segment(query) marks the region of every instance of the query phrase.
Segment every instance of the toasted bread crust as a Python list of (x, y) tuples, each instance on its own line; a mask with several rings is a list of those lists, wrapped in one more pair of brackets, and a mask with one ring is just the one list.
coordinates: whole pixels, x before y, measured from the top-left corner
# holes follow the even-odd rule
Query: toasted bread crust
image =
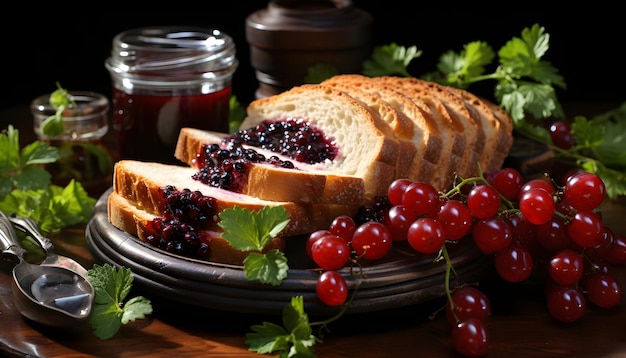
[[(149, 228), (149, 223), (158, 216), (151, 214), (119, 195), (114, 192), (108, 196), (108, 215), (110, 223), (117, 228), (127, 233), (135, 236), (140, 240), (146, 242), (148, 236), (152, 234)], [(205, 259), (212, 262), (235, 265), (242, 265), (244, 260), (250, 252), (241, 251), (234, 248), (221, 236), (221, 232), (215, 231), (204, 230), (203, 234), (206, 239), (210, 237), (208, 255)], [(285, 237), (281, 236), (277, 236), (270, 241), (264, 252), (273, 249), (284, 250), (285, 244)]]
[[(284, 236), (290, 236), (306, 234), (329, 225), (339, 212), (348, 215), (355, 215), (358, 205), (308, 204), (289, 202), (269, 201), (209, 186), (190, 178), (195, 169), (188, 167), (130, 160), (123, 160), (116, 163), (114, 167), (113, 191), (148, 213), (159, 216), (163, 214), (164, 206), (161, 189), (168, 185), (172, 185), (179, 190), (188, 189), (192, 191), (199, 191), (204, 195), (217, 199), (216, 212), (236, 206), (251, 210), (257, 211), (266, 206), (282, 206), (289, 212), (290, 222), (283, 232)], [(211, 229), (218, 230), (217, 219)]]

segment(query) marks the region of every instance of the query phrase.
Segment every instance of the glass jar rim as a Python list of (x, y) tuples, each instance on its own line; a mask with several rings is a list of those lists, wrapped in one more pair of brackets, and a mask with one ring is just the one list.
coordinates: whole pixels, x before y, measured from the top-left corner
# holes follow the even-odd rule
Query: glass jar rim
[(147, 27), (131, 29), (117, 34), (113, 39), (113, 46), (110, 57), (106, 60), (106, 65), (110, 72), (144, 74), (167, 72), (202, 73), (222, 70), (236, 66), (234, 42), (230, 36), (217, 29), (193, 27), (173, 26), (162, 26), (158, 27)]
[[(72, 117), (79, 117), (83, 119), (88, 119), (93, 116), (98, 115), (109, 110), (110, 104), (108, 98), (104, 95), (100, 93), (91, 91), (68, 91), (69, 96), (76, 102), (77, 106), (70, 106), (65, 109), (63, 113), (63, 120), (77, 120)], [(57, 112), (50, 102), (50, 94), (45, 94), (37, 97), (31, 102), (31, 109), (35, 114), (35, 112), (44, 114)]]

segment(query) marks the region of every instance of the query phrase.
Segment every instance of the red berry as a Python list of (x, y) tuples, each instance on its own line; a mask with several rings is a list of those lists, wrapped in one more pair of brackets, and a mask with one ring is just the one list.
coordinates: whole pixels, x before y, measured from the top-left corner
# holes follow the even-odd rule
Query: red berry
[(446, 236), (446, 240), (456, 241), (468, 235), (471, 229), (472, 223), (472, 217), (469, 208), (462, 202), (458, 200), (447, 200), (440, 206), (439, 210), (435, 216), (435, 219), (441, 223), (444, 228)]
[(568, 201), (575, 209), (580, 210), (590, 211), (595, 209), (604, 201), (606, 190), (604, 183), (598, 175), (587, 172), (580, 172), (568, 178), (565, 186), (564, 195), (564, 199)]
[(348, 294), (348, 287), (345, 278), (335, 271), (325, 271), (319, 276), (316, 286), (316, 292), (319, 299), (325, 304), (329, 306), (337, 306), (342, 304), (346, 301)]
[(445, 242), (445, 233), (441, 223), (431, 218), (425, 217), (415, 220), (408, 229), (407, 236), (408, 242), (412, 248), (418, 252), (425, 254), (432, 254), (440, 251)]
[(451, 333), (453, 346), (457, 352), (465, 357), (479, 357), (484, 356), (487, 352), (489, 344), (489, 338), (485, 323), (481, 320), (476, 318), (467, 318), (454, 326)]
[(348, 243), (342, 238), (333, 234), (323, 236), (314, 242), (311, 247), (311, 255), (315, 263), (321, 268), (325, 270), (337, 270), (345, 266), (349, 260), (351, 251)]
[(391, 232), (384, 224), (377, 222), (366, 222), (358, 227), (353, 236), (351, 244), (353, 249), (358, 257), (362, 257), (368, 260), (378, 260), (383, 258), (390, 251), (393, 241)]
[(468, 318), (477, 318), (484, 321), (491, 315), (491, 305), (489, 300), (483, 292), (472, 286), (463, 286), (454, 290), (451, 294), (451, 300), (447, 301), (446, 308), (446, 318), (452, 326)]

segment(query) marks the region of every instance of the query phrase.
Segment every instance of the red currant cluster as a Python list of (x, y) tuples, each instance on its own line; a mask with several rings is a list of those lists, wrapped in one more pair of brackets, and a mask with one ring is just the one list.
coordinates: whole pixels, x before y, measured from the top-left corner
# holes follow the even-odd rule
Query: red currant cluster
[[(306, 243), (307, 254), (322, 270), (316, 289), (319, 299), (326, 304), (336, 306), (344, 304), (348, 296), (347, 281), (336, 271), (352, 262), (357, 264), (361, 258), (372, 261), (383, 258), (390, 250), (394, 241), (406, 241), (417, 252), (444, 258), (450, 266), (445, 244), (469, 237), (484, 254), (493, 255), (495, 270), (501, 278), (509, 282), (520, 282), (533, 277), (545, 283), (547, 304), (550, 314), (561, 322), (574, 322), (583, 317), (587, 302), (603, 308), (615, 307), (622, 299), (622, 285), (610, 271), (610, 265), (626, 263), (626, 237), (613, 232), (603, 224), (599, 207), (605, 198), (605, 185), (597, 175), (581, 171), (572, 174), (560, 185), (547, 176), (527, 180), (515, 169), (505, 168), (496, 171), (486, 172), (475, 178), (460, 179), (450, 191), (441, 193), (428, 183), (399, 179), (391, 183), (383, 205), (368, 209), (365, 221), (345, 216), (337, 217), (328, 229), (313, 232)], [(450, 282), (446, 282), (447, 305), (445, 314), (452, 326), (452, 342), (458, 352), (466, 356), (479, 356), (486, 353), (489, 344), (485, 320), (492, 313), (488, 298), (474, 286), (450, 287)]]

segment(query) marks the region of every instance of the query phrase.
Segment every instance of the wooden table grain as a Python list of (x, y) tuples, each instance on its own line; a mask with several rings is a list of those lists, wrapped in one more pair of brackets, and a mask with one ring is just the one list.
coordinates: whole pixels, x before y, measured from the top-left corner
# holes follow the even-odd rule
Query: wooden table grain
[[(114, 337), (108, 340), (100, 340), (93, 335), (89, 324), (64, 330), (47, 328), (26, 320), (15, 310), (11, 292), (11, 267), (2, 262), (0, 269), (0, 356), (13, 357), (168, 357), (204, 356), (225, 357), (260, 357), (256, 353), (250, 352), (243, 341), (251, 325), (270, 319), (280, 324), (279, 318), (236, 314), (184, 306), (153, 298), (154, 314), (123, 326)], [(487, 323), (490, 336), (489, 357), (626, 357), (626, 296), (618, 307), (608, 310), (590, 307), (581, 321), (571, 324), (558, 323), (548, 315), (541, 285), (531, 281), (517, 284), (505, 283), (493, 274), (480, 282), (480, 287), (489, 297), (494, 311)], [(326, 358), (363, 357), (456, 357), (450, 342), (450, 329), (442, 312), (437, 313), (444, 303), (441, 299), (418, 305), (378, 312), (344, 316), (329, 326), (330, 330), (323, 335), (323, 342), (316, 345), (317, 356)], [(79, 227), (51, 237), (57, 253), (73, 257), (88, 268), (95, 261), (86, 245), (83, 228)], [(626, 203), (622, 200), (606, 202), (603, 207), (604, 220), (612, 230), (626, 235)], [(626, 265), (612, 268), (626, 288)], [(134, 290), (131, 295), (143, 293)]]

